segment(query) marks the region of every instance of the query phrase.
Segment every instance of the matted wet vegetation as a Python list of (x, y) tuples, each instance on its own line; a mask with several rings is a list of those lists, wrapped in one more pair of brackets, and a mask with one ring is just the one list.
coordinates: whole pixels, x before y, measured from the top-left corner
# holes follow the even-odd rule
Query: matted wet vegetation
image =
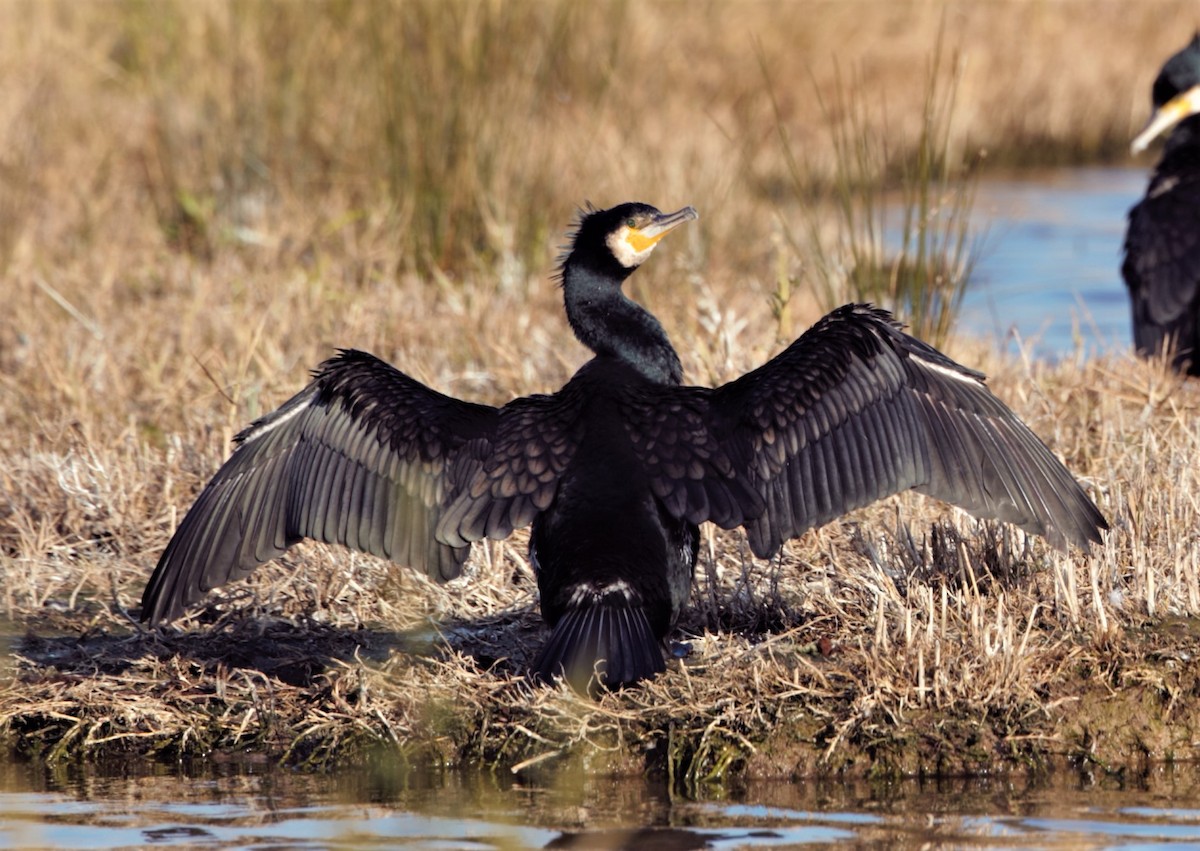
[[(724, 382), (769, 358), (789, 329), (817, 318), (809, 256), (780, 229), (808, 230), (800, 197), (778, 197), (784, 169), (776, 132), (783, 121), (812, 188), (829, 179), (831, 155), (811, 87), (827, 77), (839, 44), (866, 63), (862, 85), (891, 81), (888, 115), (919, 115), (923, 67), (943, 17), (922, 7), (888, 21), (806, 4), (804, 21), (745, 6), (748, 29), (735, 31), (713, 5), (707, 25), (680, 22), (669, 4), (638, 12), (634, 37), (613, 41), (630, 11), (578, 21), (575, 4), (401, 4), (428, 16), (405, 25), (454, 26), (493, 51), (509, 27), (536, 35), (521, 57), (568, 57), (537, 74), (504, 53), (539, 89), (469, 99), (477, 111), (525, 109), (521, 136), (502, 135), (487, 121), (471, 137), (488, 155), (436, 174), (408, 159), (402, 97), (356, 86), (385, 55), (336, 36), (380, 23), (361, 10), (289, 18), (291, 62), (308, 73), (284, 85), (269, 14), (204, 3), (174, 6), (166, 43), (137, 4), (23, 6), (28, 29), (0, 26), (0, 166), (0, 265), (6, 309), (0, 317), (0, 593), (11, 655), (0, 669), (0, 735), (9, 746), (61, 760), (93, 756), (258, 754), (299, 765), (349, 764), (381, 749), (416, 764), (481, 764), (530, 773), (576, 763), (596, 772), (661, 772), (690, 787), (740, 777), (1024, 770), (1064, 757), (1117, 771), (1151, 760), (1200, 758), (1199, 614), (1200, 388), (1129, 356), (1049, 365), (1004, 359), (951, 335), (949, 353), (991, 374), (991, 386), (1078, 475), (1114, 527), (1101, 548), (1068, 554), (913, 495), (886, 501), (792, 542), (772, 564), (752, 560), (740, 534), (705, 530), (696, 584), (664, 677), (596, 700), (528, 682), (522, 673), (544, 635), (523, 536), (476, 548), (465, 578), (442, 587), (371, 558), (311, 543), (210, 597), (177, 626), (150, 633), (136, 623), (139, 594), (181, 513), (224, 457), (238, 428), (286, 399), (335, 345), (369, 349), (439, 390), (489, 403), (560, 386), (586, 356), (567, 328), (550, 272), (573, 204), (638, 199), (670, 207), (694, 202), (703, 219), (660, 251), (632, 283), (632, 294), (663, 319), (693, 384)], [(1191, 7), (1109, 5), (948, 7), (945, 48), (991, 71), (959, 80), (957, 132), (1019, 161), (1035, 137), (1100, 156), (1134, 132), (1158, 61), (1178, 45), (1163, 16), (1188, 17)], [(1013, 82), (1001, 79), (996, 34), (1018, 26), (1025, 58)], [(1068, 33), (1104, 62), (1047, 77)], [(1074, 136), (1043, 103), (1088, 104)], [(863, 26), (899, 32), (862, 54)], [(786, 323), (771, 302), (783, 280), (792, 283)], [(635, 71), (666, 60), (679, 86)], [(1129, 94), (1119, 103), (1085, 93), (1119, 84)], [(589, 50), (556, 51), (586, 28)], [(424, 61), (458, 68), (469, 56), (440, 54)], [(764, 35), (757, 60), (746, 44), (755, 25)], [(1003, 119), (1023, 104), (1021, 136)], [(773, 106), (761, 88), (765, 69), (780, 102)], [(563, 109), (539, 111), (548, 92)], [(229, 95), (235, 70), (249, 84)], [(626, 115), (642, 117), (633, 143)]]

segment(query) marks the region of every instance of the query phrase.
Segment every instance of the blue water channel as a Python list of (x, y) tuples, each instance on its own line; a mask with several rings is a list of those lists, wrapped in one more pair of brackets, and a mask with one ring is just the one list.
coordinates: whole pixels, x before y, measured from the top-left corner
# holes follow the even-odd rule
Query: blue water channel
[(937, 781), (751, 783), (707, 801), (669, 795), (663, 780), (590, 778), (555, 784), (553, 773), (529, 780), (506, 772), (450, 772), (421, 775), (359, 769), (331, 774), (295, 772), (262, 764), (237, 766), (226, 763), (194, 771), (159, 767), (141, 775), (130, 766), (78, 769), (68, 776), (42, 766), (11, 764), (0, 771), (0, 847), (15, 849), (221, 848), (290, 849), (409, 849), (644, 848), (678, 851), (702, 849), (834, 847), (1079, 848), (1200, 847), (1200, 766), (1157, 766), (1138, 776), (1096, 776), (1067, 769), (1031, 781), (984, 778)]
[(1144, 194), (1149, 171), (1139, 168), (1087, 168), (1059, 170), (1031, 178), (981, 183), (970, 220), (979, 236), (978, 259), (960, 314), (959, 331), (989, 338), (1009, 352), (1021, 347), (1032, 357), (1052, 359), (1129, 351), (1131, 340), (1129, 301), (1119, 271), (1128, 209)]

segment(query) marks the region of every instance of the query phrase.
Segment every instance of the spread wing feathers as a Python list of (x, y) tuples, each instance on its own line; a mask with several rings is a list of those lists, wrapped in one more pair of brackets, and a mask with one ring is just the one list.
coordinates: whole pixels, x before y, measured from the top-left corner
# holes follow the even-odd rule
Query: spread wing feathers
[(1122, 272), (1132, 300), (1134, 333), (1136, 348), (1143, 353), (1158, 353), (1170, 342), (1190, 348), (1195, 345), (1196, 319), (1193, 315), (1200, 292), (1200, 154), (1188, 147), (1166, 154), (1156, 171), (1145, 196), (1130, 212), (1124, 248)]
[(662, 386), (649, 389), (640, 386), (628, 390), (621, 399), (623, 420), (653, 492), (671, 514), (697, 524), (708, 520), (728, 529), (743, 525), (762, 514), (765, 508), (763, 496), (746, 469), (752, 459), (747, 441), (731, 439), (729, 432), (714, 416), (713, 392), (710, 388)]
[(962, 507), (978, 516), (1001, 519), (1048, 538), (1056, 547), (1097, 541), (1106, 521), (1067, 470), (1014, 414), (987, 390), (982, 374), (966, 369), (902, 331), (886, 311), (850, 304), (831, 313), (769, 363), (712, 392), (685, 387), (631, 407), (629, 427), (654, 489), (672, 514), (697, 522), (710, 518), (722, 526), (745, 524), (752, 550), (762, 558), (775, 553), (783, 541), (883, 497), (912, 488)]
[[(304, 537), (344, 545), (414, 567), (440, 580), (459, 575), (471, 541), (487, 536), (502, 537), (532, 517), (526, 503), (545, 504), (549, 485), (541, 478), (531, 487), (526, 473), (539, 455), (490, 457), (498, 434), (501, 448), (510, 447), (513, 424), (525, 424), (538, 399), (518, 400), (502, 409), (460, 401), (434, 391), (370, 355), (348, 349), (321, 365), (305, 390), (237, 436), (238, 447), (200, 494), (162, 555), (143, 596), (143, 619), (153, 623), (174, 618), (209, 589), (244, 575)], [(465, 483), (476, 486), (468, 517), (448, 526), (442, 515)], [(498, 478), (490, 489), (476, 485), (475, 474), (489, 457), (489, 472)], [(562, 441), (550, 432), (546, 441), (561, 452)], [(444, 539), (437, 536), (439, 525), (450, 533)]]
[(474, 451), (459, 454), (453, 476), (457, 488), (448, 496), (435, 531), (438, 539), (452, 546), (461, 546), (484, 537), (499, 539), (528, 524), (553, 501), (559, 479), (571, 461), (582, 437), (581, 398), (565, 389), (555, 395), (536, 395), (515, 399), (500, 409), (496, 428), (486, 441), (478, 441), (473, 447)]

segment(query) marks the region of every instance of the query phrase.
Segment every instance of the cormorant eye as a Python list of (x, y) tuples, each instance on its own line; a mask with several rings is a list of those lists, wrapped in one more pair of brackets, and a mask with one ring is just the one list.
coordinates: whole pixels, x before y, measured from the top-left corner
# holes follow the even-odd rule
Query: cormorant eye
[(636, 227), (636, 222), (635, 218), (631, 217), (625, 221), (626, 226), (632, 228)]

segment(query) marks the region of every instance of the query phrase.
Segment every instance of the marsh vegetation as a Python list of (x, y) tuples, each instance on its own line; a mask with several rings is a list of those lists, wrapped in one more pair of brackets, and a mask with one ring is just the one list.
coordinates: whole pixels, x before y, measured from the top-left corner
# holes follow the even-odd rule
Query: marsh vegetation
[[(1160, 365), (1122, 356), (1054, 364), (1004, 358), (956, 334), (948, 318), (926, 326), (958, 360), (988, 372), (991, 386), (1080, 477), (1115, 528), (1102, 548), (1068, 555), (914, 496), (889, 500), (801, 538), (770, 564), (753, 560), (740, 534), (706, 530), (695, 592), (678, 630), (692, 651), (655, 682), (590, 701), (564, 689), (533, 687), (520, 674), (542, 636), (524, 537), (476, 548), (466, 579), (442, 587), (368, 557), (305, 543), (249, 580), (214, 592), (176, 632), (148, 633), (136, 624), (136, 604), (161, 547), (242, 426), (289, 397), (336, 345), (368, 349), (436, 389), (489, 403), (560, 386), (587, 355), (568, 331), (551, 274), (564, 229), (582, 201), (696, 205), (703, 218), (641, 270), (630, 293), (664, 321), (693, 384), (722, 383), (762, 362), (851, 288), (868, 261), (923, 282), (968, 271), (955, 230), (969, 213), (969, 178), (981, 171), (1120, 158), (1146, 113), (1145, 96), (1158, 62), (1195, 23), (1191, 4), (660, 4), (464, 3), (11, 3), (0, 6), (0, 534), (0, 595), (14, 661), (0, 668), (0, 733), (15, 747), (60, 759), (97, 752), (175, 754), (254, 749), (304, 765), (353, 761), (380, 747), (417, 762), (498, 764), (526, 772), (575, 762), (592, 770), (661, 770), (682, 784), (824, 772), (956, 772), (1032, 767), (1059, 756), (1111, 766), (1199, 756), (1200, 578), (1200, 392)], [(848, 254), (848, 215), (906, 197), (927, 250), (886, 257), (879, 234)]]

